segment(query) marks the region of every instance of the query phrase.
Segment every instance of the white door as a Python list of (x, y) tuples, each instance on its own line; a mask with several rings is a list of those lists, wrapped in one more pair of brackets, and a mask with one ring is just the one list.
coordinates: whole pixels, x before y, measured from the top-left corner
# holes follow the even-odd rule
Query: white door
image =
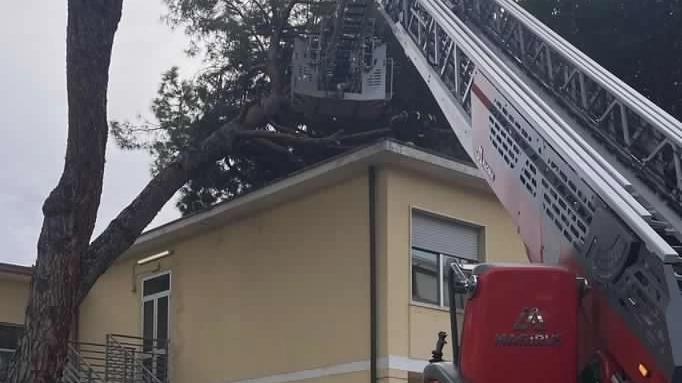
[(162, 382), (166, 382), (167, 370), (167, 347), (169, 336), (170, 312), (170, 295), (171, 277), (170, 272), (149, 277), (144, 279), (142, 289), (142, 328), (143, 348), (144, 356), (143, 365), (157, 377)]

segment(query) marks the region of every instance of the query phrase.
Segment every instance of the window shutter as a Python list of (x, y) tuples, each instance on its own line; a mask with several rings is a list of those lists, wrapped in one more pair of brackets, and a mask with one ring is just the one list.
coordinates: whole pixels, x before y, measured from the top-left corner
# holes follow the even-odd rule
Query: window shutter
[(412, 215), (412, 246), (426, 250), (451, 255), (456, 257), (479, 261), (479, 229), (447, 220), (437, 218), (427, 214), (414, 211)]

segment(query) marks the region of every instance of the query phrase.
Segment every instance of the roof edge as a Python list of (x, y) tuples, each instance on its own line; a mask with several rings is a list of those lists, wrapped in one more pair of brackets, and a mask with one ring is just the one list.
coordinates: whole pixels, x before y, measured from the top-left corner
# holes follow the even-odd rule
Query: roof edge
[(32, 267), (15, 264), (0, 262), (0, 273), (4, 273), (21, 275), (32, 276)]
[(120, 258), (151, 250), (156, 246), (166, 242), (172, 234), (179, 234), (186, 229), (194, 228), (183, 236), (188, 236), (197, 231), (219, 225), (220, 217), (230, 212), (238, 213), (252, 209), (254, 203), (279, 195), (281, 199), (286, 199), (286, 194), (294, 194), (304, 192), (316, 181), (323, 182), (322, 177), (342, 169), (351, 174), (360, 166), (377, 165), (392, 165), (414, 167), (423, 167), (428, 174), (432, 176), (444, 171), (443, 178), (457, 173), (460, 182), (471, 181), (481, 190), (491, 191), (478, 169), (471, 164), (451, 159), (393, 139), (382, 139), (377, 142), (330, 158), (282, 178), (273, 181), (265, 186), (230, 200), (216, 204), (204, 210), (179, 218), (156, 227), (142, 233), (133, 244)]
[(287, 188), (291, 186), (323, 174), (343, 166), (377, 154), (388, 149), (387, 143), (384, 141), (363, 147), (318, 163), (308, 168), (305, 168), (286, 177), (274, 180), (265, 186), (232, 199), (214, 205), (205, 209), (176, 219), (146, 231), (142, 233), (131, 247), (136, 246), (162, 235), (169, 234), (183, 226), (198, 223), (232, 209), (235, 205), (240, 206)]

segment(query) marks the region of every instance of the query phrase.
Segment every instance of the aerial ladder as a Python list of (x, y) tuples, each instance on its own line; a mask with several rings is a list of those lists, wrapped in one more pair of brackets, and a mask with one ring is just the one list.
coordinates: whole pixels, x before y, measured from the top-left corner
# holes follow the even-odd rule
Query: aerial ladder
[(572, 383), (682, 383), (682, 124), (548, 28), (512, 0), (379, 0), (378, 8), (405, 53), (427, 85), (460, 142), (512, 218), (525, 245), (530, 265), (480, 264), (465, 272), (458, 264), (450, 265), (450, 296), (466, 293), (467, 299), (460, 338), (455, 307), (451, 307), (452, 362), (441, 359), (446, 334), (442, 332), (434, 356), (422, 375), (425, 383)]

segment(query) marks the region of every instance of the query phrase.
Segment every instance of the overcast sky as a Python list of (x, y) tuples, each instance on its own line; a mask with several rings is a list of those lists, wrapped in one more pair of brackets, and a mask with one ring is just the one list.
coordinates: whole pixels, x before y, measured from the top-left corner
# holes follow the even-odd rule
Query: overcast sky
[[(42, 221), (41, 206), (46, 196), (56, 184), (63, 166), (66, 134), (65, 37), (67, 9), (65, 0), (23, 0), (7, 2), (0, 18), (0, 113), (2, 138), (0, 142), (0, 208), (2, 212), (0, 236), (0, 261), (29, 265), (35, 261), (37, 240)], [(198, 69), (198, 64), (186, 58), (183, 51), (188, 39), (179, 31), (173, 31), (159, 19), (166, 9), (160, 0), (125, 0), (122, 19), (115, 40), (110, 73), (109, 97), (109, 119), (134, 119), (138, 113), (150, 116), (150, 102), (154, 96), (162, 72), (173, 65), (180, 65), (182, 76), (191, 75)], [(110, 138), (107, 156), (103, 194), (96, 230), (97, 234), (137, 194), (150, 178), (149, 171), (150, 157), (144, 152), (125, 152), (118, 150)], [(177, 218), (179, 214), (171, 201), (159, 214), (149, 227)]]

